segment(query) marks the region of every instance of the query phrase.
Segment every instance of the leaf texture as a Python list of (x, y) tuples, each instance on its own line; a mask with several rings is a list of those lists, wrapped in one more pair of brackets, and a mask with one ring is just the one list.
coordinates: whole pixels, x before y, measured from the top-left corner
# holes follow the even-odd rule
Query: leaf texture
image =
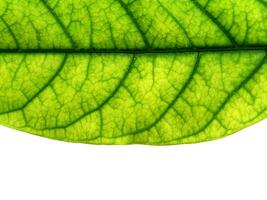
[(267, 0), (105, 0), (0, 0), (0, 124), (37, 135), (65, 141), (98, 144), (142, 144), (163, 145), (200, 142), (224, 137), (259, 121), (267, 117)]

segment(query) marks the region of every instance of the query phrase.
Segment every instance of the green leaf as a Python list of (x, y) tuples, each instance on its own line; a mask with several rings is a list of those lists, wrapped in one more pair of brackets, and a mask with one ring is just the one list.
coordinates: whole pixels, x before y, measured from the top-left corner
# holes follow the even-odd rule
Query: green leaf
[(160, 145), (200, 142), (224, 137), (265, 118), (267, 113), (267, 0), (261, 0), (99, 0), (11, 0), (1, 0), (0, 8), (0, 124), (37, 135), (65, 141), (99, 144), (130, 144), (134, 143)]

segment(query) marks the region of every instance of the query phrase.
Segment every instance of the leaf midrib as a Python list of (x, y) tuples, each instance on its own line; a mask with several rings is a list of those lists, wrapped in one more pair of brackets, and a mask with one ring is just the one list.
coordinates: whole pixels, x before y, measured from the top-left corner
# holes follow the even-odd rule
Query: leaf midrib
[(228, 46), (223, 46), (205, 47), (175, 48), (139, 48), (123, 49), (115, 48), (117, 49), (112, 48), (100, 49), (102, 48), (97, 49), (91, 48), (74, 48), (72, 49), (68, 48), (34, 49), (28, 48), (30, 49), (1, 49), (0, 47), (0, 53), (24, 53), (37, 54), (44, 53), (69, 54), (67, 53), (74, 54), (96, 54), (100, 53), (107, 54), (117, 54), (115, 53), (121, 54), (125, 53), (126, 54), (138, 54), (167, 53), (176, 53), (205, 52), (226, 52), (233, 51), (231, 52), (244, 51), (266, 51), (267, 49), (267, 45), (263, 44), (265, 45), (260, 45), (240, 46), (236, 47)]

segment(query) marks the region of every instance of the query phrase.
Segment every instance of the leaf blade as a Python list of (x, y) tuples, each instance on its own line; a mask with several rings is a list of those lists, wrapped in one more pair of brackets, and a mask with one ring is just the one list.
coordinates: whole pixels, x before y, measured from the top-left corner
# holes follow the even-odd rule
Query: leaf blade
[[(26, 0), (11, 3), (7, 9), (7, 2), (3, 1), (0, 5), (2, 36), (8, 39), (0, 42), (0, 70), (2, 77), (0, 84), (0, 123), (4, 125), (45, 137), (67, 141), (100, 144), (130, 144), (135, 143), (161, 145), (198, 142), (220, 138), (230, 134), (262, 119), (267, 115), (266, 109), (267, 67), (266, 61), (267, 41), (266, 21), (267, 13), (264, 3), (250, 0), (241, 4), (227, 0), (218, 6), (217, 1), (172, 1), (168, 0), (150, 1), (129, 1), (119, 0), (112, 3), (108, 0), (100, 2), (87, 0), (79, 2), (63, 1), (56, 2), (41, 0), (37, 3)], [(17, 5), (29, 7), (29, 13), (21, 9), (17, 15), (10, 19), (10, 14), (17, 9)], [(241, 13), (239, 19), (230, 12)], [(28, 27), (29, 33), (25, 32), (22, 26)], [(248, 8), (245, 12), (242, 7)], [(46, 16), (41, 18), (40, 14)]]

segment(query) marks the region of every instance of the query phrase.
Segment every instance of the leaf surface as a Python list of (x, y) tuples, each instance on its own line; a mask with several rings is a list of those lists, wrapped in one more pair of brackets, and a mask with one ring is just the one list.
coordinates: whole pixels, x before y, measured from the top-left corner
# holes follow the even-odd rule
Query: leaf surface
[(98, 144), (146, 144), (161, 145), (200, 142), (224, 137), (259, 121), (267, 117), (267, 0), (261, 0), (122, 0), (57, 0), (0, 0), (0, 124), (37, 135), (65, 141)]

